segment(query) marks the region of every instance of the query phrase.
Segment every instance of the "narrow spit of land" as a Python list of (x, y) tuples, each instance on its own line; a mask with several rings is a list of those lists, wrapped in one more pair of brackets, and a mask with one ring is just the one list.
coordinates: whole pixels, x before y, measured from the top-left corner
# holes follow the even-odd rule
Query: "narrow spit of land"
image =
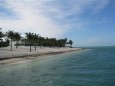
[(55, 55), (68, 53), (76, 51), (82, 50), (82, 48), (70, 48), (66, 47), (62, 48), (55, 48), (43, 47), (40, 49), (41, 48), (37, 48), (36, 52), (33, 47), (32, 50), (32, 52), (29, 52), (29, 47), (21, 46), (17, 49), (15, 49), (15, 46), (12, 51), (10, 51), (10, 47), (2, 48), (0, 48), (0, 65), (7, 64), (15, 63), (20, 62), (30, 61), (34, 59), (40, 59), (47, 58), (49, 56)]

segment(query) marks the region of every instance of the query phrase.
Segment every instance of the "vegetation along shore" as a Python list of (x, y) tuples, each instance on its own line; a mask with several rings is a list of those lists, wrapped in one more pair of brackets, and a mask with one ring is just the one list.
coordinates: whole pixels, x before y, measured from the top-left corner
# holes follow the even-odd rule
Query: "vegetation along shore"
[(2, 28), (0, 31), (0, 64), (14, 63), (14, 62), (26, 60), (31, 60), (39, 57), (40, 59), (42, 55), (42, 59), (44, 55), (44, 57), (46, 57), (50, 55), (50, 56), (53, 55), (64, 54), (70, 52), (81, 50), (81, 48), (74, 48), (72, 47), (73, 41), (71, 40), (67, 40), (67, 38), (62, 39), (58, 39), (54, 38), (43, 37), (38, 34), (29, 32), (27, 33), (25, 33), (25, 37), (22, 37), (20, 33), (18, 32), (12, 31), (10, 30), (4, 33), (2, 32)]

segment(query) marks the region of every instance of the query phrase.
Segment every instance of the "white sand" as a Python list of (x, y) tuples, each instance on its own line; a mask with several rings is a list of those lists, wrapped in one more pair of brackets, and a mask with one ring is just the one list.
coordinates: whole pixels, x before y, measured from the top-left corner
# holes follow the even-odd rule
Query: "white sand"
[(38, 46), (36, 52), (33, 46), (32, 48), (32, 52), (29, 52), (29, 46), (19, 46), (17, 50), (14, 45), (12, 52), (11, 50), (10, 52), (10, 46), (5, 48), (0, 48), (0, 64), (6, 64), (13, 63), (21, 61), (22, 62), (26, 60), (28, 61), (36, 58), (38, 59), (39, 58), (40, 59), (48, 56), (51, 55), (63, 54), (64, 53), (76, 51), (81, 50), (81, 48), (64, 48), (66, 47), (62, 48), (56, 48), (42, 47), (41, 50)]

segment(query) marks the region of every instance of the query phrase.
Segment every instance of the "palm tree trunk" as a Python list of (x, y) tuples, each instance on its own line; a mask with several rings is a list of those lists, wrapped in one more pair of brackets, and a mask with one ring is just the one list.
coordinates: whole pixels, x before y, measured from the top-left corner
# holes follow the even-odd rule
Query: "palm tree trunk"
[(35, 45), (35, 52), (36, 50), (36, 43)]
[(40, 50), (41, 48), (41, 43), (40, 45)]
[(12, 51), (12, 39), (11, 42), (11, 47), (10, 51)]
[(31, 51), (31, 44), (30, 46), (30, 53)]
[(16, 50), (18, 48), (17, 41), (16, 43)]

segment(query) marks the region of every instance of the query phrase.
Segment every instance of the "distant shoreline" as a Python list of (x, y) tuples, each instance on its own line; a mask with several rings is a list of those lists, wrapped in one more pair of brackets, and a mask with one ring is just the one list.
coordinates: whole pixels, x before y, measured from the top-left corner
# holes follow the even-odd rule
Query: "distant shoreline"
[[(58, 55), (65, 54), (77, 51), (83, 50), (83, 48), (45, 48), (45, 50), (43, 49), (41, 49), (42, 52), (28, 52), (26, 53), (25, 51), (24, 55), (22, 51), (21, 54), (19, 51), (20, 55), (19, 53), (18, 55), (16, 51), (7, 51), (8, 54), (6, 55), (0, 55), (1, 59), (0, 57), (0, 65), (8, 64), (12, 64), (25, 62), (34, 60), (35, 59), (42, 59), (50, 57), (48, 56)], [(40, 51), (40, 49), (38, 50)]]

